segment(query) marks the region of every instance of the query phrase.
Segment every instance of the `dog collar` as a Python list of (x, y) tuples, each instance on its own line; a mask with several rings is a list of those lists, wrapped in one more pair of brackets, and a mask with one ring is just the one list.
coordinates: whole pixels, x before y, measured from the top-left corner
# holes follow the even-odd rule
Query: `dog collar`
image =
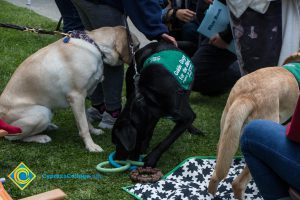
[(103, 54), (100, 49), (99, 47), (93, 39), (89, 37), (87, 33), (84, 31), (76, 30), (72, 30), (74, 31), (69, 31), (67, 36), (65, 37), (64, 37), (63, 41), (64, 43), (68, 43), (69, 42), (71, 38), (81, 39), (95, 46), (103, 57)]
[(296, 62), (291, 62), (293, 63), (290, 63), (283, 65), (283, 69), (284, 68), (292, 73), (295, 77), (299, 85), (300, 85), (300, 63)]
[(151, 56), (144, 62), (143, 69), (154, 63), (162, 64), (176, 79), (185, 90), (190, 90), (190, 87), (192, 82), (194, 78), (194, 66), (192, 62), (189, 57), (184, 54), (183, 52), (176, 50), (164, 50), (154, 54)]

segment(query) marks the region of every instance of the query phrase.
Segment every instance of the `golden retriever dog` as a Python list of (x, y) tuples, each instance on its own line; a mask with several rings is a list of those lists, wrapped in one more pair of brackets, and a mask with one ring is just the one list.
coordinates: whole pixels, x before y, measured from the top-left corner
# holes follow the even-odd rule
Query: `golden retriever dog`
[[(227, 176), (233, 157), (239, 146), (239, 141), (243, 126), (250, 121), (254, 119), (263, 119), (272, 120), (279, 123), (285, 123), (292, 115), (296, 105), (299, 94), (299, 86), (297, 81), (293, 74), (282, 67), (266, 67), (268, 68), (263, 68), (244, 76), (240, 79), (237, 82), (232, 89), (227, 100), (227, 102), (222, 114), (220, 125), (220, 129), (221, 133), (218, 145), (216, 165), (208, 187), (208, 192), (215, 195), (219, 182)], [(249, 170), (246, 165), (241, 174), (232, 182), (232, 188), (236, 199), (243, 199), (243, 195), (247, 185), (251, 178)], [(300, 54), (299, 52), (286, 59), (285, 63), (296, 62), (300, 62)]]
[[(117, 26), (119, 27), (106, 27), (90, 31), (83, 32), (80, 36), (76, 37), (63, 38), (39, 50), (24, 61), (16, 70), (9, 81), (0, 97), (0, 118), (10, 124), (22, 128), (22, 133), (15, 136), (6, 135), (6, 139), (11, 140), (20, 140), (28, 142), (46, 143), (52, 140), (49, 136), (39, 134), (51, 126), (52, 110), (56, 108), (64, 108), (70, 106), (74, 114), (79, 133), (83, 140), (86, 148), (91, 152), (101, 152), (102, 148), (93, 142), (90, 132), (97, 135), (101, 134), (102, 130), (93, 128), (87, 119), (85, 109), (85, 102), (86, 96), (92, 93), (98, 83), (103, 80), (103, 62), (113, 66), (124, 62), (129, 64), (131, 60), (129, 53), (127, 35), (125, 27)], [(133, 40), (136, 47), (139, 45), (138, 39), (133, 34)]]

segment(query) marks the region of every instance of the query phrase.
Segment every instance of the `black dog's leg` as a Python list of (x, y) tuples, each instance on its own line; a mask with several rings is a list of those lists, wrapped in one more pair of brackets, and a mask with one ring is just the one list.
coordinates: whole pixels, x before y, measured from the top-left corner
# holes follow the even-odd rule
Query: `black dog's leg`
[(126, 83), (125, 81), (126, 85), (126, 98), (127, 100), (131, 98), (134, 93), (134, 78), (133, 78), (135, 74), (134, 67), (132, 63), (128, 68), (126, 72), (126, 78), (125, 76)]
[(185, 111), (181, 117), (181, 118), (177, 120), (175, 125), (174, 127), (168, 136), (151, 151), (144, 159), (144, 166), (155, 167), (157, 163), (157, 162), (161, 156), (175, 141), (187, 128), (191, 125), (195, 118), (195, 115), (189, 105)]
[(149, 110), (149, 106), (147, 105), (143, 99), (137, 101), (136, 100), (132, 106), (132, 114), (131, 119), (136, 129), (139, 134), (137, 134), (137, 140), (135, 148), (130, 158), (138, 158), (141, 154), (146, 153), (147, 148), (149, 147), (150, 141), (153, 135), (153, 132), (158, 121), (159, 121), (159, 117), (155, 117), (151, 111)]
[(192, 134), (195, 135), (205, 135), (202, 131), (197, 128), (192, 124), (188, 127), (187, 131)]
[[(184, 124), (186, 122), (178, 122), (173, 129), (169, 135), (157, 146), (156, 146), (154, 150), (144, 158), (144, 165), (145, 167), (149, 166), (150, 167), (155, 167), (157, 163), (157, 162), (161, 156), (175, 141), (187, 128)], [(192, 122), (193, 121), (189, 122), (192, 123)]]
[(142, 142), (141, 145), (141, 151), (140, 151), (142, 154), (145, 153), (149, 146), (151, 139), (153, 135), (153, 133), (157, 123), (158, 123), (159, 119), (159, 118), (152, 117), (154, 118), (150, 119), (146, 129), (145, 130), (144, 134), (142, 134), (146, 136), (145, 137)]

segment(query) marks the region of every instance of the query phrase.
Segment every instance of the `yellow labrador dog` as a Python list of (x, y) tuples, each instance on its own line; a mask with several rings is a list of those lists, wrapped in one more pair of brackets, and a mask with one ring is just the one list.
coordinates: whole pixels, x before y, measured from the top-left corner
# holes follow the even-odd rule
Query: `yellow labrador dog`
[[(222, 115), (220, 126), (221, 132), (218, 147), (216, 165), (208, 187), (208, 192), (215, 195), (219, 182), (227, 176), (233, 157), (239, 146), (239, 141), (242, 129), (245, 124), (254, 119), (266, 119), (281, 123), (287, 121), (292, 115), (294, 111), (299, 94), (299, 85), (292, 73), (282, 67), (270, 67), (266, 68), (260, 69), (241, 78), (234, 86), (231, 91)], [(251, 177), (248, 167), (245, 167), (241, 174), (233, 181), (232, 185), (235, 198), (239, 199), (243, 199), (243, 195), (247, 184), (250, 181)], [(300, 52), (289, 57), (284, 63), (296, 62), (300, 62)]]
[[(94, 129), (87, 119), (85, 111), (85, 99), (95, 88), (98, 83), (103, 80), (103, 62), (113, 66), (124, 62), (129, 64), (131, 60), (128, 49), (126, 29), (120, 26), (118, 27), (105, 27), (89, 32), (88, 31), (76, 38), (65, 38), (57, 41), (41, 49), (26, 59), (16, 70), (12, 76), (0, 97), (0, 118), (13, 125), (22, 128), (22, 134), (15, 136), (6, 136), (6, 139), (13, 140), (20, 140), (30, 142), (46, 143), (52, 140), (48, 135), (36, 135), (47, 129), (51, 122), (52, 114), (51, 110), (55, 108), (62, 108), (71, 106), (79, 130), (79, 134), (82, 138), (87, 149), (92, 152), (101, 152), (102, 148), (93, 142), (90, 132), (97, 135), (103, 132), (99, 129)], [(135, 47), (139, 45), (138, 38), (132, 35)]]

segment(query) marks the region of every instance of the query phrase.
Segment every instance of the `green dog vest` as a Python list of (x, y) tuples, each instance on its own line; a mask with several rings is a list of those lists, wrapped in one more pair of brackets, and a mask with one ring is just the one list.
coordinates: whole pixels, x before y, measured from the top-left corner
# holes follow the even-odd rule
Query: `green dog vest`
[(300, 63), (289, 63), (284, 65), (283, 64), (283, 68), (284, 68), (292, 73), (295, 77), (299, 85), (300, 85)]
[(190, 58), (183, 53), (179, 51), (175, 50), (165, 50), (154, 54), (151, 56), (144, 62), (143, 69), (154, 63), (161, 64), (171, 73), (185, 90), (190, 90), (191, 84), (194, 78), (194, 66)]

